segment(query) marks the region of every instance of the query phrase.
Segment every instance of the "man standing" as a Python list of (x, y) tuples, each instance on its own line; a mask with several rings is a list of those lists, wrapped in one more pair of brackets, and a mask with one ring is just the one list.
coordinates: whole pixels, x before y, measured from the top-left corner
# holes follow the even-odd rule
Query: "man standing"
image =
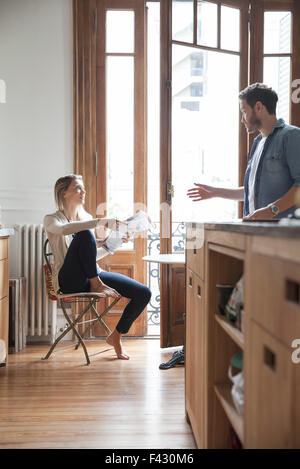
[(242, 122), (245, 126), (249, 134), (260, 132), (254, 141), (250, 154), (244, 180), (244, 186), (234, 189), (221, 188), (195, 183), (195, 187), (188, 190), (187, 195), (194, 201), (206, 200), (214, 197), (218, 197), (240, 201), (244, 201), (244, 220), (266, 220), (283, 218), (295, 211), (295, 196), (297, 188), (300, 184), (300, 128), (286, 124), (283, 119), (276, 119), (276, 108), (278, 97), (273, 89), (263, 84), (257, 83), (248, 87), (239, 94)]

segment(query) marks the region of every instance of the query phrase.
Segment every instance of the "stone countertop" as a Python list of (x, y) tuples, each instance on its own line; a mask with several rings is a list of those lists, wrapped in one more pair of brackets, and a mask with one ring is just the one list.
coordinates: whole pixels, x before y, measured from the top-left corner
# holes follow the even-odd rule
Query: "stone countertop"
[(0, 228), (0, 237), (4, 237), (14, 235), (14, 229), (10, 228)]
[(267, 236), (289, 238), (300, 238), (300, 220), (293, 220), (285, 219), (277, 221), (263, 222), (254, 221), (252, 222), (244, 222), (240, 219), (236, 220), (223, 222), (215, 221), (186, 223), (189, 225), (193, 225), (204, 226), (206, 230), (211, 230), (232, 232), (262, 236)]

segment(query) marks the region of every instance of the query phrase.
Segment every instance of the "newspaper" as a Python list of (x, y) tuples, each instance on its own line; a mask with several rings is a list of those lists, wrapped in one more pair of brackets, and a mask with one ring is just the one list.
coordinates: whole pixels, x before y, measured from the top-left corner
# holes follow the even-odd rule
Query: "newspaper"
[(141, 210), (134, 215), (124, 220), (125, 225), (121, 224), (119, 227), (118, 231), (112, 230), (108, 236), (102, 244), (102, 247), (112, 254), (123, 244), (123, 238), (127, 238), (135, 233), (146, 231), (153, 227), (153, 223), (147, 213)]

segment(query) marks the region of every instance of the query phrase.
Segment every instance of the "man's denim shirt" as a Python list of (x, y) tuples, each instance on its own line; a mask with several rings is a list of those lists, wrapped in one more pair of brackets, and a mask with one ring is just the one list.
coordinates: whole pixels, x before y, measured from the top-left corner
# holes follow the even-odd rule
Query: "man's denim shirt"
[[(262, 208), (284, 196), (292, 186), (300, 186), (300, 128), (285, 124), (284, 119), (279, 119), (266, 139), (255, 177), (254, 194), (254, 202), (255, 210)], [(255, 139), (250, 154), (247, 169), (245, 174), (244, 185), (245, 194), (244, 205), (244, 216), (249, 215), (249, 179), (253, 155), (258, 144), (262, 137), (260, 133)], [(278, 214), (275, 218), (282, 218), (293, 212), (296, 207), (294, 206)]]

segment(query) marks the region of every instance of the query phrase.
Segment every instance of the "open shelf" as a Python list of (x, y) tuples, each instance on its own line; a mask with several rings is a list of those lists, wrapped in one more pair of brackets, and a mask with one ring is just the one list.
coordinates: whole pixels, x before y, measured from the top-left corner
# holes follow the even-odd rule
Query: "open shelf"
[(215, 392), (231, 424), (239, 438), (242, 444), (244, 439), (243, 418), (237, 411), (234, 405), (231, 394), (231, 384), (216, 384), (214, 387)]
[(244, 348), (244, 337), (243, 333), (230, 323), (230, 321), (224, 316), (219, 315), (221, 314), (215, 314), (215, 318), (218, 323), (223, 329), (239, 347), (243, 350)]
[(245, 252), (240, 250), (225, 246), (223, 246), (216, 244), (212, 243), (208, 243), (208, 245), (209, 249), (219, 253), (236, 259), (243, 260), (245, 259)]

